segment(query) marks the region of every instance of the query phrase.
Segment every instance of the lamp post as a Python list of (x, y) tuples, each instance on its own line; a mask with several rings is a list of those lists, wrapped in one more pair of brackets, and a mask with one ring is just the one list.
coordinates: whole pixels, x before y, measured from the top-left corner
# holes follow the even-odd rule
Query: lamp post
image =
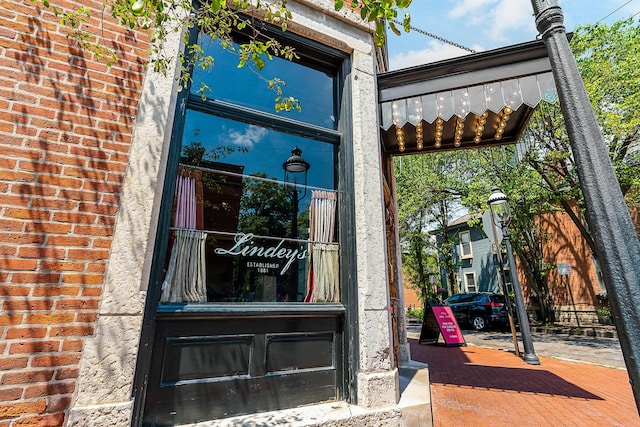
[(502, 256), (502, 251), (500, 242), (496, 228), (496, 222), (493, 218), (493, 212), (490, 213), (491, 219), (491, 227), (495, 241), (494, 246), (496, 250), (496, 257), (499, 265), (498, 278), (499, 284), (503, 290), (505, 296), (506, 308), (508, 316), (510, 329), (511, 329), (516, 357), (520, 357), (520, 352), (518, 343), (516, 330), (509, 293), (504, 270), (504, 262)]
[(625, 362), (632, 386), (637, 408), (640, 408), (640, 286), (640, 244), (613, 168), (599, 127), (566, 36), (563, 14), (557, 0), (532, 0), (537, 28), (546, 45), (556, 84), (581, 187), (587, 209), (586, 216), (595, 241), (597, 255), (601, 265)]
[[(285, 182), (292, 186), (291, 192), (292, 206), (293, 211), (291, 233), (291, 238), (296, 239), (298, 234), (297, 231), (297, 218), (299, 206), (298, 207), (299, 200), (304, 198), (306, 194), (307, 173), (311, 165), (301, 156), (302, 152), (297, 146), (291, 152), (291, 156), (284, 162), (282, 166), (285, 172)], [(301, 185), (303, 189), (301, 197), (299, 194), (298, 186)]]
[(508, 197), (497, 188), (494, 188), (491, 195), (488, 200), (492, 215), (492, 219), (496, 225), (500, 225), (503, 235), (503, 239), (506, 246), (510, 274), (512, 282), (518, 316), (523, 343), (524, 351), (523, 359), (527, 364), (539, 365), (540, 361), (535, 353), (528, 318), (520, 285), (517, 275), (516, 265), (509, 237), (508, 228), (511, 218), (510, 207), (508, 201)]
[[(307, 176), (310, 164), (301, 156), (302, 152), (297, 146), (291, 150), (291, 156), (282, 164), (285, 174), (284, 178), (286, 183), (291, 186), (290, 196), (292, 203), (291, 239), (297, 239), (298, 235), (298, 220), (299, 200), (304, 198), (306, 193)], [(298, 260), (296, 259), (292, 273), (291, 271), (289, 281), (291, 290), (296, 289), (296, 296), (298, 292), (297, 287), (298, 283)], [(302, 196), (299, 192), (298, 186), (302, 186)]]

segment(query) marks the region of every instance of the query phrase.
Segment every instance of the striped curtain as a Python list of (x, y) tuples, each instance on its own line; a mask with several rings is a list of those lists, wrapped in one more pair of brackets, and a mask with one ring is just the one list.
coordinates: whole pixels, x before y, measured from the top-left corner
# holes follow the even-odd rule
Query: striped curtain
[(176, 204), (176, 211), (174, 223), (176, 230), (170, 259), (165, 279), (162, 286), (161, 302), (175, 303), (190, 302), (206, 302), (207, 298), (206, 291), (205, 246), (207, 233), (196, 230), (196, 198), (195, 193), (196, 183), (193, 178), (178, 175), (175, 198)]
[(335, 238), (334, 234), (336, 222), (336, 210), (337, 196), (335, 192), (313, 190), (310, 207), (310, 236), (311, 244), (309, 260), (310, 264), (305, 302), (339, 302), (340, 298), (339, 279), (339, 246), (334, 242)]

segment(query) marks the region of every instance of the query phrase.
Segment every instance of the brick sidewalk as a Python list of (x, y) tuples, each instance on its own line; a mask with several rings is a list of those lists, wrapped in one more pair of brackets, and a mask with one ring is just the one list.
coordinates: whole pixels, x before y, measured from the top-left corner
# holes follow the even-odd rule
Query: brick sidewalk
[(429, 370), (434, 426), (554, 426), (640, 426), (640, 420), (625, 370), (540, 357), (541, 365), (529, 365), (510, 352), (471, 346), (463, 347), (447, 347), (436, 345), (419, 345), (415, 339), (410, 339), (412, 360), (429, 364)]

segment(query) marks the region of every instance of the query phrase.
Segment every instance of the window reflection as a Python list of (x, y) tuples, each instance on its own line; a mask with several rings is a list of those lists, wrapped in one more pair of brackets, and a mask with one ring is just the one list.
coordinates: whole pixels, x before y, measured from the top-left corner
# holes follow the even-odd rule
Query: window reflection
[(278, 78), (286, 82), (283, 96), (291, 96), (299, 100), (303, 110), (278, 113), (290, 118), (330, 129), (335, 129), (334, 94), (335, 74), (306, 66), (275, 57), (267, 63), (266, 67), (258, 73), (247, 65), (238, 69), (238, 55), (233, 51), (223, 49), (217, 41), (213, 41), (205, 35), (201, 35), (201, 42), (207, 53), (215, 58), (214, 67), (206, 70), (196, 67), (193, 72), (193, 82), (191, 92), (197, 95), (204, 82), (211, 90), (206, 93), (207, 99), (214, 99), (232, 103), (264, 112), (275, 113), (275, 92), (269, 88), (266, 82), (274, 78)]
[[(337, 146), (194, 111), (187, 111), (173, 210), (169, 259), (161, 301), (165, 303), (204, 302), (307, 302), (337, 300), (339, 292), (331, 289), (314, 293), (315, 285), (322, 276), (337, 276), (337, 245), (335, 237), (335, 190), (334, 167)], [(292, 147), (298, 147), (310, 164), (306, 187), (299, 183), (294, 189), (284, 181), (283, 162), (291, 155)], [(319, 229), (328, 229), (330, 234), (322, 235)], [(331, 281), (328, 287), (337, 286), (337, 281)], [(322, 203), (326, 199), (331, 199), (333, 204)]]

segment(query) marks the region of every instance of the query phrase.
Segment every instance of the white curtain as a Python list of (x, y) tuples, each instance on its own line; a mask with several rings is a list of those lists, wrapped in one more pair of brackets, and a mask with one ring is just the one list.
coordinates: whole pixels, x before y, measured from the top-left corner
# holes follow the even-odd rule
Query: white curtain
[(196, 230), (196, 203), (195, 190), (196, 184), (193, 178), (178, 175), (176, 190), (176, 212), (174, 224), (176, 230), (170, 260), (165, 279), (162, 286), (161, 302), (206, 302), (207, 298), (206, 291), (205, 250), (206, 233)]
[(310, 240), (312, 241), (309, 260), (310, 265), (305, 302), (336, 302), (340, 301), (339, 282), (339, 247), (337, 243), (333, 243), (336, 217), (336, 208), (337, 196), (334, 192), (315, 190), (312, 194), (310, 209)]

